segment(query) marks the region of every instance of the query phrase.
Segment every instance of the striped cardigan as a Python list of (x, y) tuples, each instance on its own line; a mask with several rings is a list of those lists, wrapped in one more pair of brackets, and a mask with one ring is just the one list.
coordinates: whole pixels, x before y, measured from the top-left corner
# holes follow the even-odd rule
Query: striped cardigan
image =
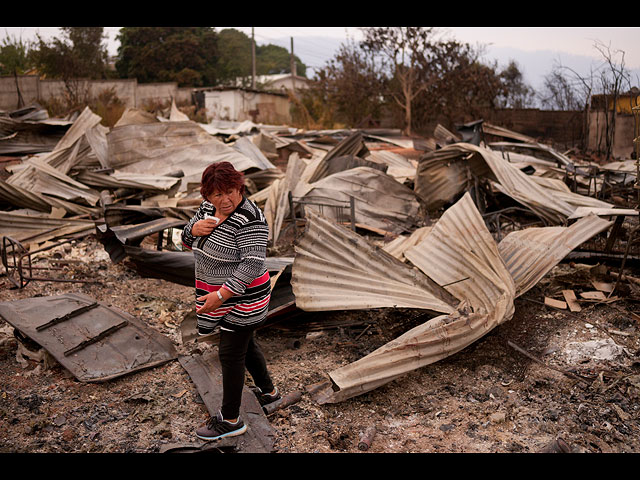
[[(228, 299), (215, 311), (196, 315), (199, 334), (211, 333), (217, 325), (232, 330), (237, 330), (257, 327), (266, 319), (271, 293), (270, 277), (265, 265), (268, 225), (262, 211), (251, 201), (244, 197), (237, 208), (207, 236), (194, 237), (191, 232), (194, 223), (205, 218), (205, 215), (214, 215), (215, 207), (207, 201), (203, 201), (195, 215), (183, 229), (182, 240), (184, 246), (193, 251), (195, 259), (195, 280), (196, 298), (224, 287), (235, 294)], [(196, 299), (196, 305), (199, 309), (205, 303)]]

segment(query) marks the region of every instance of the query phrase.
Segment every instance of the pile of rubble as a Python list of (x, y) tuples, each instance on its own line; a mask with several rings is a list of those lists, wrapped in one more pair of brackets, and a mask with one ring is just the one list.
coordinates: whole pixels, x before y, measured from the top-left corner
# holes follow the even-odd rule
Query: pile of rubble
[[(129, 108), (111, 130), (87, 107), (73, 122), (54, 121), (34, 115), (0, 116), (0, 147), (5, 171), (0, 179), (0, 232), (4, 275), (18, 289), (33, 281), (79, 281), (34, 272), (35, 266), (55, 246), (95, 234), (113, 262), (129, 261), (141, 275), (189, 286), (193, 284), (193, 255), (179, 247), (179, 232), (199, 207), (199, 175), (209, 163), (226, 160), (245, 173), (248, 196), (263, 208), (271, 228), (268, 264), (274, 290), (269, 316), (273, 323), (295, 311), (327, 311), (408, 308), (424, 312), (425, 321), (355, 362), (328, 373), (326, 380), (307, 388), (317, 403), (336, 403), (374, 389), (416, 369), (455, 354), (514, 316), (514, 302), (570, 255), (633, 259), (638, 210), (632, 208), (637, 165), (632, 160), (604, 165), (577, 161), (524, 135), (480, 121), (460, 126), (456, 134), (439, 125), (431, 138), (419, 141), (405, 138), (393, 129), (301, 131), (290, 127), (229, 122), (195, 123), (173, 106), (167, 119)], [(85, 296), (72, 294), (0, 303), (0, 314), (20, 335), (38, 343), (82, 381), (101, 381), (178, 358), (172, 343), (149, 331), (137, 319)], [(195, 380), (215, 359), (179, 358)], [(258, 450), (270, 448), (269, 426), (261, 423), (254, 444)], [(182, 341), (195, 339), (193, 318), (183, 319)], [(142, 247), (143, 239), (156, 235), (156, 250)], [(567, 294), (562, 309), (577, 302)], [(249, 401), (255, 419), (262, 413)], [(215, 398), (205, 398), (205, 403), (215, 405)], [(105, 344), (119, 352), (117, 358)]]

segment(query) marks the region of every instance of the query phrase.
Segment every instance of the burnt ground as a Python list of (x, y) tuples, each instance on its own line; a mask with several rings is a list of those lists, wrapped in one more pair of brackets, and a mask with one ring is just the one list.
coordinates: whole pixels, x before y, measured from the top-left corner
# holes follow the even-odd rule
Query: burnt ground
[[(583, 312), (573, 313), (543, 305), (544, 296), (556, 296), (561, 289), (592, 290), (581, 266), (561, 264), (516, 302), (514, 317), (456, 355), (408, 374), (373, 391), (335, 405), (317, 405), (306, 392), (301, 401), (268, 417), (276, 433), (275, 453), (366, 453), (358, 448), (359, 439), (368, 427), (377, 426), (377, 433), (367, 453), (528, 453), (541, 451), (560, 438), (571, 452), (640, 452), (640, 366), (636, 353), (640, 347), (639, 294), (625, 283), (621, 299), (610, 304), (583, 302)], [(189, 376), (177, 361), (101, 383), (81, 383), (56, 362), (38, 360), (33, 354), (26, 357), (10, 326), (0, 319), (0, 453), (70, 452), (119, 453), (161, 452), (165, 445), (195, 442), (194, 429), (207, 417), (207, 411)], [(277, 384), (285, 394), (324, 380), (328, 372), (362, 357), (419, 322), (420, 312), (384, 309), (361, 312), (325, 312), (282, 320), (261, 329), (257, 334)], [(22, 289), (12, 288), (5, 276), (0, 278), (1, 301), (6, 301), (78, 291), (130, 313), (173, 340), (180, 354), (217, 348), (207, 344), (182, 344), (179, 324), (192, 307), (193, 289), (157, 279), (142, 278), (125, 263), (113, 264), (97, 241), (90, 237), (63, 251), (65, 258), (83, 259), (62, 272), (75, 278), (98, 278), (101, 284), (81, 284), (34, 281)]]

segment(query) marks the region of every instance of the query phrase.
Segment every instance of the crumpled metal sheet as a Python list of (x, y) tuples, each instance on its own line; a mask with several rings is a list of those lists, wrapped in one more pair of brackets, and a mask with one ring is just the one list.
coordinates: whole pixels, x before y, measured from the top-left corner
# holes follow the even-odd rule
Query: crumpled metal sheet
[(152, 173), (158, 175), (167, 175), (178, 170), (184, 173), (180, 189), (182, 191), (186, 190), (188, 182), (199, 183), (204, 169), (213, 162), (228, 161), (239, 171), (264, 168), (264, 162), (258, 163), (255, 159), (241, 153), (207, 133), (195, 122), (168, 122), (115, 125), (107, 135), (111, 166), (118, 171), (130, 173)]
[[(355, 212), (356, 222), (398, 234), (412, 230), (419, 212), (420, 206), (414, 191), (380, 170), (367, 167), (358, 167), (343, 171), (321, 179), (316, 182), (305, 185), (306, 192), (300, 198), (312, 202), (349, 205), (350, 197), (355, 199)], [(329, 211), (323, 215), (330, 216)]]
[(93, 172), (87, 170), (78, 174), (75, 178), (83, 183), (94, 187), (115, 189), (120, 188), (129, 188), (150, 191), (166, 192), (179, 185), (181, 181), (180, 178), (164, 175), (142, 174), (115, 172), (109, 174)]
[(50, 203), (40, 195), (18, 186), (14, 186), (1, 179), (0, 180), (0, 199), (4, 200), (7, 203), (19, 208), (25, 208), (43, 212), (50, 212), (52, 207)]
[(455, 298), (419, 271), (403, 263), (350, 230), (322, 217), (311, 210), (307, 210), (307, 226), (304, 234), (296, 246), (296, 254), (292, 271), (292, 285), (298, 308), (309, 311), (363, 309), (387, 307), (399, 307), (425, 309), (437, 312), (454, 312)]
[(258, 147), (247, 137), (241, 137), (232, 144), (231, 143), (231, 148), (246, 156), (254, 161), (256, 165), (256, 167), (262, 170), (271, 169), (275, 168), (275, 167)]
[[(422, 241), (403, 253), (409, 261), (460, 301), (453, 313), (436, 317), (409, 331), (356, 362), (329, 373), (330, 381), (315, 388), (312, 394), (318, 403), (336, 403), (376, 388), (410, 371), (438, 361), (461, 350), (513, 316), (515, 298), (530, 288), (573, 249), (610, 226), (611, 222), (593, 215), (584, 218), (569, 227), (555, 227), (533, 228), (509, 234), (500, 245), (496, 244), (486, 227), (470, 196), (467, 192), (458, 202), (448, 209)], [(343, 285), (336, 282), (336, 289)]]
[(537, 284), (540, 279), (559, 263), (573, 250), (583, 243), (610, 227), (614, 222), (599, 217), (592, 214), (582, 218), (568, 227), (555, 226), (550, 227), (530, 228), (509, 233), (499, 244), (498, 248), (516, 285), (516, 297), (520, 296)]
[(89, 296), (77, 293), (69, 293), (62, 295), (30, 298), (11, 302), (0, 302), (0, 317), (44, 348), (81, 382), (103, 382), (126, 374), (157, 366), (177, 358), (177, 353), (171, 340), (148, 327), (142, 322), (122, 310), (99, 303)]
[(41, 238), (42, 240), (56, 238), (69, 233), (77, 233), (85, 231), (90, 233), (95, 231), (95, 221), (88, 219), (66, 218), (62, 219), (54, 218), (44, 215), (29, 215), (10, 211), (6, 212), (0, 211), (0, 236), (8, 236), (25, 243), (38, 243), (37, 239)]
[(0, 113), (0, 155), (32, 154), (51, 151), (64, 135), (69, 128), (72, 122), (55, 121), (49, 120), (47, 110), (37, 107), (29, 107), (20, 111), (15, 111), (5, 115)]
[(383, 150), (371, 150), (366, 159), (387, 165), (386, 173), (394, 178), (401, 183), (408, 179), (410, 180), (414, 180), (416, 175), (416, 165), (400, 154), (391, 151)]
[(359, 130), (350, 134), (327, 152), (322, 158), (322, 161), (317, 164), (315, 170), (307, 182), (313, 183), (329, 175), (329, 169), (332, 159), (343, 156), (353, 155), (364, 158), (369, 152), (368, 148), (366, 147), (362, 133)]
[(405, 261), (404, 252), (411, 247), (421, 242), (430, 233), (432, 226), (426, 226), (416, 229), (411, 235), (403, 235), (399, 236), (387, 244), (383, 246), (383, 249), (390, 254), (402, 261)]
[(444, 288), (461, 301), (456, 310), (434, 318), (411, 330), (359, 360), (328, 373), (332, 383), (314, 391), (314, 398), (320, 403), (335, 403), (372, 390), (408, 372), (440, 360), (461, 350), (483, 336), (498, 325), (510, 319), (514, 311), (515, 286), (493, 239), (469, 195), (465, 194), (463, 198), (445, 212), (424, 241), (404, 252), (406, 256), (439, 285), (451, 284)]
[(36, 192), (47, 196), (46, 198), (54, 197), (71, 202), (84, 204), (90, 207), (95, 206), (99, 200), (99, 192), (75, 180), (64, 173), (53, 167), (43, 159), (39, 159), (34, 157), (24, 162), (25, 168), (7, 179), (7, 183), (29, 191)]
[(287, 169), (284, 178), (274, 180), (271, 186), (268, 199), (265, 204), (264, 213), (271, 228), (269, 230), (269, 240), (277, 243), (285, 217), (290, 214), (288, 198), (289, 193), (294, 191), (296, 186), (302, 177), (306, 169), (307, 165), (305, 161), (301, 159), (297, 153), (293, 153), (289, 158), (287, 165)]
[(499, 252), (493, 237), (487, 228), (469, 193), (466, 193), (455, 205), (445, 211), (424, 240), (404, 252), (407, 259), (440, 285), (449, 285), (446, 289), (461, 301), (468, 301), (473, 310), (488, 313), (496, 310), (501, 299), (511, 298), (510, 303), (501, 308), (500, 321), (511, 318), (513, 311), (512, 297), (515, 293), (514, 282)]
[(592, 198), (569, 192), (562, 192), (554, 188), (548, 188), (520, 170), (516, 164), (512, 164), (502, 157), (500, 153), (489, 149), (465, 143), (458, 143), (445, 146), (441, 149), (422, 156), (419, 162), (415, 187), (416, 193), (431, 207), (439, 207), (448, 202), (453, 201), (457, 195), (472, 185), (473, 179), (472, 175), (488, 178), (498, 190), (524, 205), (551, 224), (563, 224), (579, 205), (595, 206), (596, 203), (603, 207), (611, 205)]

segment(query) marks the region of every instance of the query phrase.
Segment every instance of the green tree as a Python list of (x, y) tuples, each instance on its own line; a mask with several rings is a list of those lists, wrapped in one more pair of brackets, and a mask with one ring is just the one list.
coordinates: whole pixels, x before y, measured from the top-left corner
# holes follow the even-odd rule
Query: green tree
[[(218, 35), (218, 43), (219, 57), (217, 69), (220, 83), (235, 84), (237, 79), (242, 78), (244, 86), (249, 86), (251, 82), (252, 68), (252, 50), (251, 45), (252, 39), (244, 33), (232, 28), (221, 30)], [(279, 46), (269, 44), (255, 47), (256, 65), (256, 75), (266, 75), (291, 72), (291, 61), (290, 52)], [(294, 55), (297, 75), (305, 76), (306, 66)]]
[(0, 75), (6, 75), (23, 74), (30, 69), (33, 65), (30, 55), (32, 44), (14, 36), (12, 37), (7, 33), (0, 46)]
[(37, 34), (37, 46), (33, 53), (33, 57), (37, 66), (42, 74), (55, 78), (61, 78), (68, 81), (73, 78), (88, 78), (92, 79), (105, 78), (107, 54), (106, 43), (103, 43), (106, 38), (103, 27), (60, 27), (62, 36), (54, 38), (51, 42), (46, 42)]
[(337, 124), (355, 127), (362, 125), (366, 122), (379, 120), (384, 106), (382, 94), (385, 89), (386, 80), (373, 54), (362, 49), (356, 44), (351, 41), (341, 45), (336, 55), (323, 68), (318, 70), (314, 78), (314, 84), (302, 94), (302, 102), (311, 116), (326, 127), (333, 127)]
[[(282, 74), (291, 72), (291, 54), (287, 49), (273, 44), (256, 46), (256, 69), (258, 75)], [(306, 77), (306, 65), (302, 63), (300, 59), (294, 54), (294, 60), (296, 64), (296, 75)]]
[[(224, 29), (219, 32), (217, 42), (219, 53), (219, 57), (217, 67), (218, 78), (220, 83), (229, 84), (234, 84), (237, 78), (246, 78), (250, 77), (252, 73), (251, 46), (251, 39), (245, 34), (235, 29)], [(246, 85), (249, 85), (250, 80), (246, 80)]]
[(120, 43), (116, 65), (116, 69), (121, 78), (135, 78), (141, 83), (177, 81), (180, 86), (196, 86), (215, 85), (217, 76), (217, 34), (212, 27), (123, 27), (117, 37)]

